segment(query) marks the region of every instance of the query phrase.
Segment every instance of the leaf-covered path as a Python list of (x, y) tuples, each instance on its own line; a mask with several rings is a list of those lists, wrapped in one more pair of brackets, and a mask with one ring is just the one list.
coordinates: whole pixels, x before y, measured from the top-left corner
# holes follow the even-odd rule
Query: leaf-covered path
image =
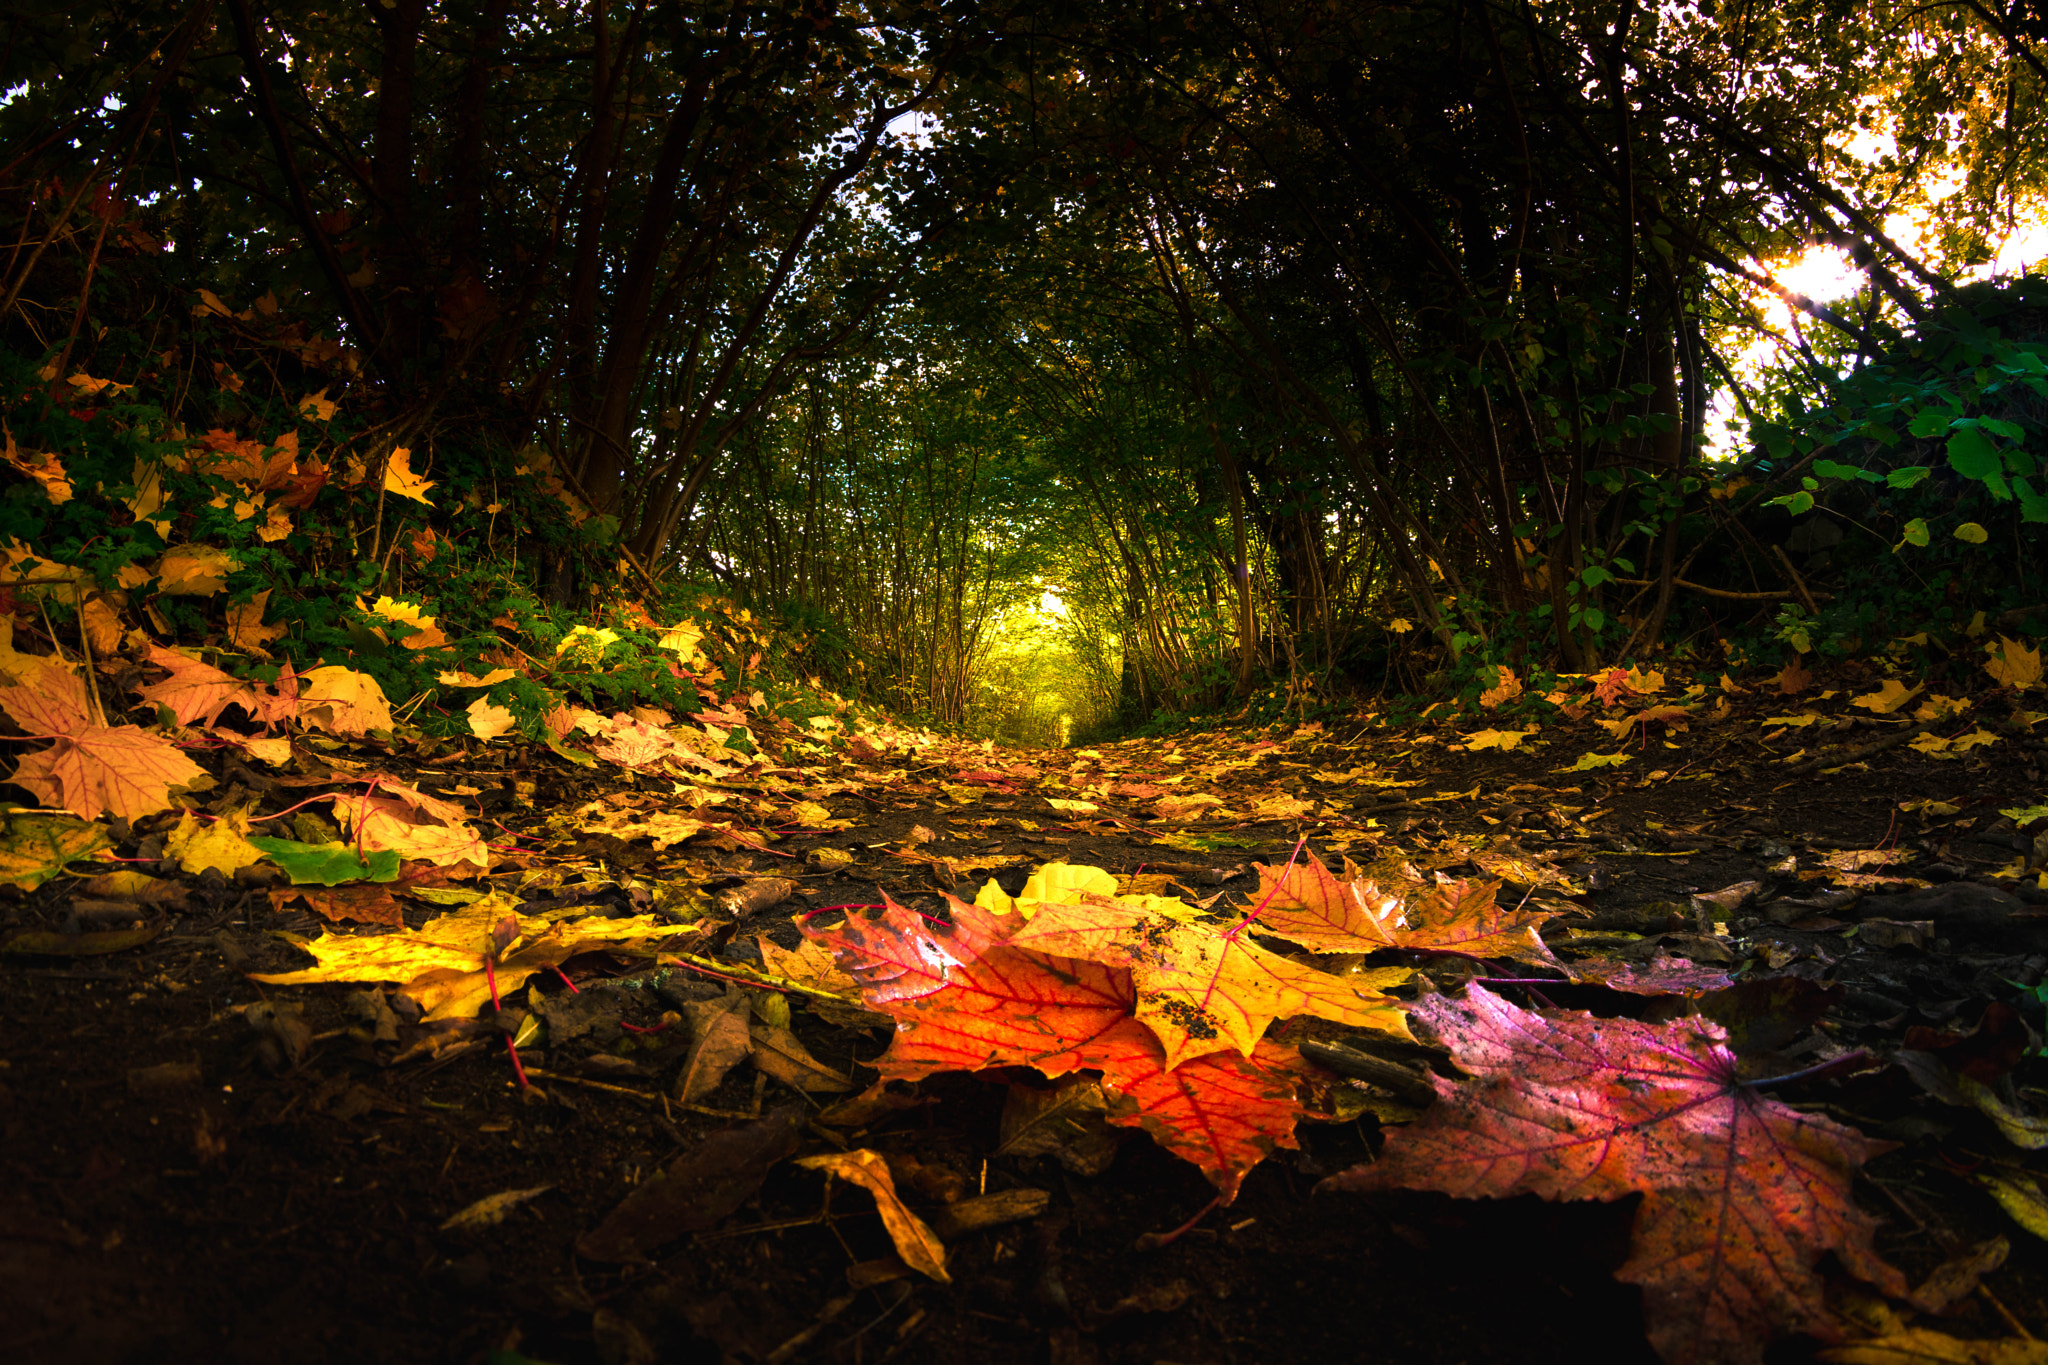
[[(218, 758), (209, 812), (115, 829), (115, 854), (161, 863), (153, 882), (55, 877), (3, 903), (1, 1123), (10, 1170), (0, 1215), (9, 1355), (22, 1360), (1091, 1361), (1758, 1359), (1773, 1331), (1847, 1342), (1839, 1359), (2042, 1359), (2023, 1333), (2048, 1321), (2048, 1075), (2041, 1048), (2040, 744), (2019, 694), (1900, 700), (1872, 677), (1798, 678), (1688, 695), (1615, 674), (1535, 732), (1365, 719), (1021, 753), (876, 727), (788, 767), (616, 733), (593, 770), (501, 741), (431, 763), (362, 739), (269, 771)], [(345, 825), (407, 850), (395, 879), (321, 881), (317, 819), (230, 856), (239, 812), (276, 813), (326, 791)], [(12, 817), (10, 876), (71, 857), (61, 822)], [(1562, 1138), (1605, 1123), (1635, 1147), (1590, 1179)], [(1715, 1226), (1699, 1153), (1756, 1224)], [(1243, 1046), (1205, 1041), (1210, 1022), (1255, 996)], [(464, 869), (455, 830), (489, 829), (489, 869)], [(1515, 1124), (1559, 1132), (1558, 1158), (1537, 1160)], [(1398, 1185), (1559, 1199), (1456, 1200)]]

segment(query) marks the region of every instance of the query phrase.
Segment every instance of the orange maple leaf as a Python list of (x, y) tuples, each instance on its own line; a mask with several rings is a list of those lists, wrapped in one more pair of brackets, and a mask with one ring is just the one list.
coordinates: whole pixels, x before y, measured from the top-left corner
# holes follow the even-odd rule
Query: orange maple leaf
[(254, 712), (255, 692), (249, 684), (182, 652), (151, 644), (147, 661), (170, 672), (168, 679), (136, 689), (144, 699), (167, 707), (181, 725), (214, 725), (227, 707), (237, 705)]
[(1256, 930), (1322, 953), (1353, 953), (1385, 948), (1451, 953), (1469, 957), (1511, 959), (1563, 970), (1537, 934), (1537, 927), (1557, 912), (1506, 910), (1497, 904), (1498, 881), (1446, 879), (1420, 885), (1405, 894), (1390, 893), (1364, 877), (1342, 882), (1313, 859), (1281, 869), (1259, 864), (1261, 910)]
[(40, 800), (92, 820), (105, 813), (132, 820), (170, 807), (170, 790), (204, 776), (203, 771), (168, 740), (135, 726), (104, 726), (93, 723), (83, 682), (74, 674), (45, 669), (34, 687), (0, 687), (0, 706), (33, 738), (54, 740), (50, 749), (26, 755), (8, 780), (33, 792)]

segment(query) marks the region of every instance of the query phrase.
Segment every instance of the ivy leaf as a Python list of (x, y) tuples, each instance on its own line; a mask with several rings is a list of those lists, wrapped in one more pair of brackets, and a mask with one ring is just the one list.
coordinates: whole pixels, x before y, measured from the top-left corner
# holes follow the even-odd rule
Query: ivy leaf
[(1380, 1162), (1335, 1176), (1327, 1184), (1356, 1191), (1416, 1187), (1468, 1198), (1618, 1199), (1640, 1192), (1630, 1258), (1617, 1277), (1642, 1286), (1649, 1339), (1672, 1365), (1761, 1362), (1773, 1330), (1790, 1328), (1827, 1338), (1839, 1335), (1815, 1265), (1831, 1251), (1848, 1271), (1896, 1297), (1906, 1293), (1905, 1278), (1874, 1251), (1875, 1220), (1856, 1207), (1849, 1191), (1855, 1168), (1891, 1147), (1826, 1118), (1791, 1109), (1741, 1082), (1723, 1027), (1696, 1016), (1658, 1025), (1568, 1011), (1528, 1012), (1473, 984), (1459, 996), (1427, 995), (1411, 1011), (1474, 1079), (1461, 1083), (1431, 1078), (1440, 1098), (1418, 1124), (1392, 1132)]

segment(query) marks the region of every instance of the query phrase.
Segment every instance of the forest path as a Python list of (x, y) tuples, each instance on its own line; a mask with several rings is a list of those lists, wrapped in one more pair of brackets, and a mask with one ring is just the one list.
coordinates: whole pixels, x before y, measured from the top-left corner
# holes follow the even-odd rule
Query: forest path
[[(525, 1046), (535, 1088), (522, 1093), (491, 1019), (431, 1027), (396, 994), (349, 984), (258, 987), (247, 975), (299, 969), (321, 920), (288, 891), (206, 874), (183, 878), (183, 908), (151, 910), (149, 942), (105, 956), (10, 952), (0, 979), (0, 1122), (12, 1175), (0, 1204), (1, 1329), (13, 1360), (752, 1361), (1233, 1362), (1394, 1357), (1424, 1362), (1652, 1359), (1635, 1289), (1609, 1278), (1627, 1256), (1633, 1203), (1456, 1202), (1435, 1194), (1316, 1194), (1316, 1181), (1370, 1158), (1375, 1120), (1302, 1124), (1300, 1144), (1252, 1167), (1237, 1198), (1176, 1239), (1142, 1250), (1211, 1204), (1203, 1174), (1142, 1136), (1087, 1120), (1031, 1157), (1001, 1150), (1022, 1070), (943, 1075), (853, 1114), (828, 1077), (866, 1084), (889, 1021), (798, 993), (789, 1012), (758, 1005), (723, 1078), (680, 1099), (742, 987), (612, 950), (535, 974), (516, 995), (549, 1025)], [(2040, 747), (2010, 696), (1979, 700), (1985, 742), (1944, 753), (1895, 746), (1843, 771), (1797, 775), (1801, 734), (1857, 749), (1901, 723), (1848, 707), (1853, 685), (1828, 695), (1692, 698), (1686, 717), (1617, 705), (1547, 722), (1512, 749), (1467, 747), (1478, 726), (1355, 720), (1022, 753), (957, 742), (877, 743), (822, 769), (731, 775), (710, 811), (735, 818), (659, 850), (645, 827), (677, 804), (670, 780), (578, 771), (542, 755), (413, 773), (421, 787), (494, 793), (501, 830), (526, 836), (490, 875), (529, 915), (570, 907), (623, 919), (649, 908), (707, 927), (694, 951), (739, 975), (798, 970), (792, 912), (890, 898), (933, 915), (992, 876), (1012, 895), (1042, 862), (1095, 865), (1132, 890), (1253, 901), (1253, 865), (1310, 855), (1401, 875), (1501, 879), (1504, 907), (1530, 897), (1565, 912), (1542, 930), (1565, 959), (1653, 966), (1661, 954), (1748, 979), (1803, 983), (1745, 1020), (1782, 1071), (1863, 1047), (1873, 1065), (1780, 1096), (1905, 1144), (1868, 1167), (1857, 1198), (1883, 1222), (1878, 1247), (1917, 1282), (1953, 1251), (2005, 1234), (2011, 1256), (1939, 1328), (1969, 1338), (2048, 1321), (2048, 1244), (2015, 1228), (1972, 1175), (1991, 1166), (2048, 1181), (2042, 1154), (2005, 1142), (1985, 1114), (1935, 1098), (1944, 1077), (1984, 1074), (2024, 1112), (2042, 1113), (2043, 1062), (2021, 1058), (2048, 944), (2033, 875), (1995, 877), (2032, 853), (1999, 810), (2040, 803)], [(947, 1284), (907, 1270), (870, 1197), (781, 1157), (874, 1149), (949, 1251)], [(638, 1265), (576, 1252), (665, 1165), (694, 1178), (690, 1217), (643, 1235)], [(1515, 999), (1657, 1020), (1691, 1009), (1684, 994), (1626, 993), (1560, 979)], [(18, 933), (78, 928), (77, 894), (60, 879), (6, 907)], [(765, 1060), (762, 1030), (786, 1023), (825, 1081)], [(1413, 955), (1437, 987), (1501, 970), (1438, 954)], [(396, 904), (413, 929), (446, 911), (409, 881)], [(1627, 753), (1629, 762), (1565, 772), (1585, 753)], [(510, 1191), (498, 1214), (451, 1219)]]

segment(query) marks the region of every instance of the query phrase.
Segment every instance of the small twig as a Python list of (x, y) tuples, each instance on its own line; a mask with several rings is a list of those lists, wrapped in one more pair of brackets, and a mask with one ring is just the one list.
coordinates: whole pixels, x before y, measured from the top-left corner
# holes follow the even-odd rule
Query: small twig
[(1859, 761), (1907, 743), (1913, 739), (1929, 732), (1934, 728), (1932, 723), (1902, 730), (1865, 746), (1836, 755), (1823, 755), (1784, 770), (1785, 776), (1800, 777), (1814, 774), (1825, 768), (1836, 767)]
[(527, 1068), (524, 1073), (528, 1077), (573, 1085), (606, 1092), (628, 1096), (651, 1103), (661, 1097), (654, 1094), (618, 1085), (535, 1068)]

